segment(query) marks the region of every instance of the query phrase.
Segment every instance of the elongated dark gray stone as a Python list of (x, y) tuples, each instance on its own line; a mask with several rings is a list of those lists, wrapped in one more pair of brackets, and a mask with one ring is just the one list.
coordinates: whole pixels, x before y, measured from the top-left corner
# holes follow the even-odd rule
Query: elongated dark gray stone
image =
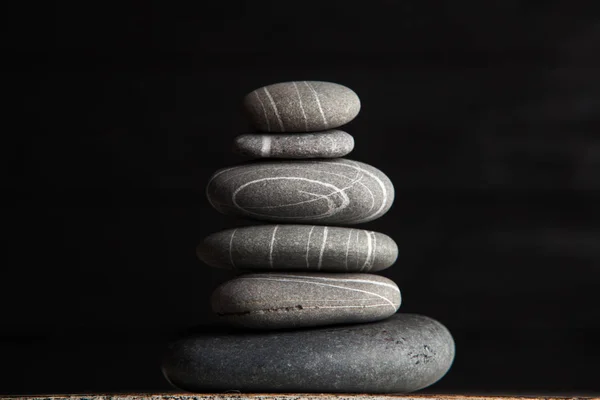
[(360, 101), (356, 93), (343, 85), (329, 82), (313, 81), (299, 81), (277, 83), (256, 89), (245, 96), (243, 105), (250, 123), (257, 131), (268, 132), (302, 132), (321, 131), (338, 127), (347, 123), (354, 119), (360, 111)]
[(211, 298), (212, 309), (226, 322), (233, 326), (257, 329), (271, 329), (309, 327), (335, 324), (368, 322), (383, 319), (392, 315), (398, 310), (401, 300), (400, 290), (394, 282), (382, 276), (367, 274), (323, 273), (267, 273), (243, 275), (224, 283), (215, 290)]
[(418, 315), (399, 313), (383, 321), (356, 325), (276, 332), (203, 334), (182, 339), (171, 344), (162, 365), (163, 373), (172, 384), (184, 390), (200, 392), (220, 392), (231, 390), (246, 392), (272, 392), (369, 393), (405, 393), (421, 389), (433, 384), (444, 376), (450, 368), (454, 359), (455, 347), (451, 334), (442, 324), (430, 318)]
[(222, 213), (268, 221), (289, 223), (347, 225), (371, 221), (380, 217), (390, 209), (394, 199), (394, 188), (388, 177), (381, 171), (367, 164), (346, 159), (328, 160), (267, 161), (243, 164), (217, 171), (208, 182), (206, 190), (208, 199), (212, 206)]
[(296, 159), (319, 158), (335, 158), (342, 157), (350, 153), (354, 147), (354, 140), (352, 136), (345, 132), (340, 130), (329, 130), (324, 132), (310, 133), (286, 134), (247, 134), (241, 135), (235, 138), (233, 147), (233, 151), (247, 157), (256, 158), (283, 158)]
[(212, 234), (205, 238), (197, 248), (197, 253), (200, 260), (213, 267), (231, 269), (290, 271), (370, 272), (382, 270), (392, 265), (397, 260), (398, 248), (393, 239), (381, 233), (359, 229), (325, 226), (285, 224), (287, 225), (258, 225), (225, 230)]

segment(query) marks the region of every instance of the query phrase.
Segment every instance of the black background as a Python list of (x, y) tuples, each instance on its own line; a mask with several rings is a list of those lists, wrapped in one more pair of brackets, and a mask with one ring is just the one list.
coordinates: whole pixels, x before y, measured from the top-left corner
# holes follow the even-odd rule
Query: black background
[(208, 302), (211, 289), (232, 275), (203, 266), (195, 257), (195, 245), (208, 233), (246, 223), (216, 213), (204, 198), (204, 186), (214, 170), (241, 161), (229, 152), (234, 135), (248, 131), (239, 109), (243, 95), (260, 86), (286, 80), (324, 80), (342, 83), (360, 94), (362, 113), (344, 129), (356, 137), (356, 150), (348, 157), (377, 166), (394, 181), (397, 195), (393, 208), (379, 220), (361, 226), (393, 236), (401, 248), (398, 264), (382, 273), (396, 281), (404, 294), (401, 311), (422, 313), (442, 321), (456, 337), (457, 355), (451, 372), (427, 392), (452, 393), (517, 393), (578, 394), (600, 392), (600, 335), (598, 289), (600, 254), (600, 140), (598, 112), (600, 108), (600, 14), (584, 2), (468, 1), (323, 1), (123, 2), (117, 7), (88, 2), (3, 5), (3, 93), (6, 97), (3, 133), (6, 166), (3, 224), (7, 247), (1, 294), (0, 393), (170, 390), (158, 367), (167, 340), (181, 328), (213, 322)]

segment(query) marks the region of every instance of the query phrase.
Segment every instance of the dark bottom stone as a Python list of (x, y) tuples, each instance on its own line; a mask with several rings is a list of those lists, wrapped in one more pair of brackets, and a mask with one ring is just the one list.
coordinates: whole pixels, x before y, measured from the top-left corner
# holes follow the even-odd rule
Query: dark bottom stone
[(170, 345), (169, 350), (163, 364), (163, 373), (174, 386), (185, 390), (197, 392), (221, 392), (231, 390), (246, 392), (316, 392), (347, 393), (403, 393), (418, 390), (433, 384), (446, 374), (454, 359), (454, 342), (448, 330), (438, 322), (430, 318), (418, 315), (400, 313), (382, 321), (372, 323), (300, 330), (256, 333), (252, 332), (196, 335), (182, 339)]

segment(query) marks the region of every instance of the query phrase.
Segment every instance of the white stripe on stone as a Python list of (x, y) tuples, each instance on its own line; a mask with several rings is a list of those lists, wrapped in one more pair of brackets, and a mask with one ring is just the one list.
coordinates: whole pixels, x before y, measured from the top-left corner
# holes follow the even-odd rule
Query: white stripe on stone
[[(318, 282), (305, 280), (295, 279), (277, 279), (273, 278), (253, 277), (244, 277), (239, 279), (262, 280), (280, 282), (306, 283), (315, 285), (320, 286), (336, 288), (351, 291), (369, 294), (382, 299), (390, 306), (395, 310), (397, 309), (396, 305), (391, 301), (385, 297), (373, 292), (368, 291), (360, 289), (352, 288), (341, 286)], [(370, 283), (374, 283), (376, 282), (364, 281)], [(389, 284), (385, 286), (390, 286)]]
[(350, 200), (346, 193), (345, 193), (334, 185), (316, 180), (298, 177), (268, 177), (251, 181), (239, 186), (233, 193), (231, 199), (234, 207), (247, 213), (259, 216), (263, 216), (274, 217), (271, 215), (258, 213), (249, 210), (252, 208), (276, 208), (293, 206), (301, 204), (313, 202), (328, 197), (317, 194), (312, 194), (315, 196), (320, 196), (316, 199), (307, 200), (295, 203), (276, 206), (242, 207), (238, 204), (236, 198), (239, 192), (250, 185), (265, 181), (286, 180), (293, 180), (304, 181), (321, 185), (325, 187), (333, 189), (333, 191), (329, 196), (339, 192), (342, 202), (338, 207), (334, 207), (332, 202), (328, 202), (328, 210), (320, 215), (313, 215), (301, 217), (295, 216), (277, 216), (278, 219), (310, 219), (325, 218), (338, 213), (344, 209), (350, 204)]
[(326, 244), (328, 232), (328, 228), (326, 226), (324, 227), (323, 236), (322, 246), (321, 248), (318, 262), (318, 266), (317, 269), (319, 270), (321, 269), (323, 256)]
[(276, 234), (278, 227), (278, 225), (274, 225), (276, 226), (274, 227), (271, 239), (269, 251), (269, 264), (272, 269), (273, 267), (273, 251)]
[[(382, 191), (382, 200), (380, 208), (373, 214), (370, 216), (374, 217), (380, 213), (385, 207), (387, 202), (388, 197), (388, 193), (386, 189), (385, 185), (377, 176), (370, 172), (364, 169), (357, 165), (350, 165), (346, 163), (340, 162), (328, 162), (328, 164), (334, 164), (343, 165), (348, 167), (353, 168), (363, 173), (365, 173), (372, 177), (376, 181), (380, 187)], [(353, 221), (357, 223), (370, 217), (369, 216), (368, 216), (358, 221)], [(343, 160), (352, 163), (354, 163), (350, 160)]]
[(298, 95), (299, 105), (303, 116), (305, 128), (305, 131), (308, 132), (308, 122), (304, 107), (302, 101), (300, 93), (296, 82), (292, 82), (295, 88), (297, 95)]
[(376, 238), (377, 236), (375, 232), (371, 232), (373, 236), (373, 248), (371, 264), (369, 269), (370, 271), (373, 267), (375, 262), (377, 247), (377, 243)]
[(271, 136), (267, 135), (262, 135), (261, 138), (261, 156), (264, 157), (269, 157), (271, 152), (272, 139)]
[(254, 92), (261, 106), (266, 124), (267, 126), (267, 131), (270, 131), (270, 124), (264, 104), (260, 98), (260, 97), (257, 91), (255, 90)]
[(313, 226), (310, 231), (309, 233), (306, 250), (306, 265), (308, 269), (309, 267), (309, 258), (310, 242), (313, 230), (315, 229), (315, 226)]
[(363, 264), (360, 269), (361, 273), (364, 269), (368, 264), (370, 260), (372, 252), (372, 237), (369, 231), (364, 231), (365, 234), (367, 239), (367, 251), (366, 258)]
[(349, 235), (346, 248), (345, 261), (345, 268), (347, 272), (348, 270), (348, 255), (350, 246), (350, 242), (353, 231), (354, 230), (350, 229)]
[(274, 111), (280, 126), (282, 132), (286, 132), (281, 118), (275, 102), (274, 101), (270, 93), (267, 88), (268, 87), (263, 87), (264, 91), (268, 97), (271, 105)]
[[(372, 280), (360, 279), (336, 278), (331, 278), (319, 276), (308, 276), (304, 274), (296, 276), (292, 275), (284, 275), (276, 273), (271, 273), (267, 274), (255, 274), (241, 277), (237, 279), (256, 279), (264, 277), (282, 277), (289, 278), (293, 280), (295, 278), (304, 280), (305, 279), (311, 279), (328, 281), (339, 282), (369, 283), (370, 284), (387, 287), (399, 292), (399, 289), (396, 285)], [(378, 276), (377, 274), (372, 276)]]
[(236, 267), (233, 258), (233, 252), (232, 254), (233, 248), (233, 241), (237, 228), (233, 230), (230, 240), (229, 245), (229, 256), (231, 264), (235, 269)]
[(322, 107), (319, 99), (318, 94), (314, 88), (313, 89), (312, 85), (305, 81), (304, 82), (308, 88), (312, 91), (315, 97), (317, 105), (323, 120), (326, 129), (328, 127), (328, 123)]

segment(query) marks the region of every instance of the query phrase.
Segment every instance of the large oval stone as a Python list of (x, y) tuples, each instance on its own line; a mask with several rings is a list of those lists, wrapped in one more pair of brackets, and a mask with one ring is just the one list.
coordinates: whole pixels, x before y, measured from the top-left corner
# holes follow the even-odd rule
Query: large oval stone
[(360, 101), (356, 93), (343, 85), (329, 82), (313, 81), (299, 81), (278, 83), (259, 88), (246, 95), (243, 101), (243, 105), (251, 125), (259, 131), (268, 132), (304, 132), (319, 131), (336, 128), (349, 122), (355, 118), (360, 110)]
[(217, 171), (208, 182), (206, 190), (208, 200), (214, 208), (223, 213), (268, 221), (309, 224), (313, 223), (338, 225), (355, 224), (371, 221), (380, 217), (390, 209), (394, 199), (394, 188), (388, 177), (381, 171), (367, 164), (346, 159), (329, 160), (267, 161), (243, 164)]
[(235, 138), (233, 147), (233, 151), (244, 156), (252, 158), (282, 158), (295, 159), (318, 158), (337, 158), (342, 157), (350, 153), (354, 147), (354, 138), (349, 134), (340, 130), (329, 130), (324, 132), (312, 133), (286, 134), (247, 134), (241, 135)]
[(373, 323), (292, 331), (249, 333), (234, 333), (206, 334), (185, 338), (171, 344), (164, 360), (162, 370), (167, 379), (175, 386), (184, 390), (200, 392), (221, 392), (231, 390), (271, 393), (275, 392), (370, 393), (405, 393), (425, 388), (442, 378), (451, 367), (455, 352), (454, 341), (449, 331), (439, 322), (424, 316), (399, 313), (388, 319)]
[(400, 290), (394, 282), (382, 276), (369, 274), (311, 273), (268, 273), (243, 275), (224, 283), (215, 290), (211, 298), (212, 309), (227, 323), (233, 326), (257, 329), (271, 329), (309, 327), (334, 324), (370, 322), (386, 318), (394, 314), (398, 310), (401, 300)]
[(231, 269), (290, 271), (370, 272), (382, 270), (392, 265), (397, 260), (398, 248), (394, 240), (384, 234), (366, 230), (340, 227), (290, 224), (291, 225), (263, 225), (242, 227), (218, 232), (207, 236), (197, 248), (197, 254), (200, 260), (213, 267)]

